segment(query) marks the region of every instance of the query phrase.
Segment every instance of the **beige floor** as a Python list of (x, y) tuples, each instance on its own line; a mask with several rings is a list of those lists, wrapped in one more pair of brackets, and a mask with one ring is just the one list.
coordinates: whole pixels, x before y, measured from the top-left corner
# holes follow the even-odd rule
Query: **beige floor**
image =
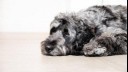
[(57, 57), (45, 56), (41, 55), (40, 48), (40, 42), (46, 38), (48, 34), (46, 33), (0, 33), (0, 72), (127, 72), (127, 55), (123, 55), (104, 57), (93, 57), (75, 56), (65, 56)]

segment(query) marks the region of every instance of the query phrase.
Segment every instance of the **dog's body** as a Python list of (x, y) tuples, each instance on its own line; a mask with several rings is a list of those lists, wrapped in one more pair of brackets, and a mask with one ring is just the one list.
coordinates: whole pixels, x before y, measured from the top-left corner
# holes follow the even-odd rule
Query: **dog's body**
[(103, 56), (119, 54), (126, 54), (127, 52), (127, 7), (119, 5), (117, 6), (111, 6), (107, 5), (109, 6), (95, 6), (91, 7), (86, 10), (83, 10), (77, 13), (61, 13), (57, 16), (55, 18), (51, 24), (50, 27), (51, 27), (50, 31), (50, 35), (46, 40), (41, 43), (41, 49), (43, 54), (48, 55), (56, 56), (69, 55), (77, 55), (96, 56)]

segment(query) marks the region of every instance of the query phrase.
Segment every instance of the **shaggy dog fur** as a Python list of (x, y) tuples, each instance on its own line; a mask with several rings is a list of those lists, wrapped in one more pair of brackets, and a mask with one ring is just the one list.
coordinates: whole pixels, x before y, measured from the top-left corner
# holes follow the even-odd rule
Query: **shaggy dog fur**
[(112, 6), (109, 5), (105, 6), (93, 6), (89, 8), (86, 10), (82, 10), (77, 13), (61, 13), (55, 17), (55, 19), (51, 22), (50, 29), (50, 34), (48, 38), (44, 41), (41, 42), (41, 50), (43, 54), (48, 55), (55, 56), (72, 55), (76, 55), (95, 56), (104, 56), (122, 54), (126, 54), (127, 52), (127, 7), (119, 5), (117, 6)]

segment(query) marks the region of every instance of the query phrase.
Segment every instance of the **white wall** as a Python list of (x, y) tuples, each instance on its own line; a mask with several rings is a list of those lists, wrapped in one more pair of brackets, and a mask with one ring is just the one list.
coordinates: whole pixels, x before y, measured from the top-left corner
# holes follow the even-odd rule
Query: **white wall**
[(73, 11), (79, 11), (81, 9), (85, 9), (89, 7), (89, 6), (96, 5), (127, 5), (127, 0), (71, 0), (71, 5), (70, 10)]
[(102, 4), (102, 0), (71, 0), (71, 5), (70, 10), (73, 11), (77, 12), (78, 11), (82, 9), (85, 9), (89, 7), (90, 6), (97, 5), (101, 5)]
[(3, 32), (40, 32), (44, 31), (42, 32), (47, 32), (49, 29), (49, 25), (51, 21), (52, 21), (54, 17), (57, 13), (66, 11), (67, 6), (65, 5), (68, 5), (67, 1), (69, 0), (1, 0), (2, 8), (0, 10), (1, 13), (0, 14), (1, 17), (0, 18), (1, 19), (0, 22), (0, 31)]
[(110, 4), (119, 5), (117, 4), (127, 5), (127, 0), (104, 0), (102, 4), (102, 0), (0, 0), (0, 32), (49, 32), (49, 26), (51, 21), (53, 20), (54, 16), (60, 12), (65, 12), (69, 11), (70, 12), (75, 11), (79, 11), (80, 9), (84, 9), (90, 6), (95, 5)]
[(104, 3), (102, 4), (107, 5), (109, 4), (114, 5), (120, 5), (118, 4), (123, 5), (127, 5), (127, 0), (103, 0)]

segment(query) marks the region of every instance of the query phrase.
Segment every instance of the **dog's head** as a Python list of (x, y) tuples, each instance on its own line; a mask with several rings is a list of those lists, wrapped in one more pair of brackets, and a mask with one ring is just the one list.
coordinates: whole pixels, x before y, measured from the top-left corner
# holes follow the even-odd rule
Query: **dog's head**
[[(91, 32), (90, 27), (86, 24), (88, 24), (85, 20), (85, 22), (79, 20), (79, 18), (78, 20), (74, 14), (64, 14), (62, 13), (57, 16), (55, 18), (51, 23), (50, 28), (50, 35), (46, 40), (42, 42), (42, 53), (46, 54), (47, 55), (54, 55), (52, 56), (65, 55), (70, 54), (72, 49), (73, 49), (74, 45), (76, 47), (78, 44), (83, 43), (84, 43), (92, 37), (90, 36)], [(81, 40), (85, 39), (84, 40), (84, 41)]]

